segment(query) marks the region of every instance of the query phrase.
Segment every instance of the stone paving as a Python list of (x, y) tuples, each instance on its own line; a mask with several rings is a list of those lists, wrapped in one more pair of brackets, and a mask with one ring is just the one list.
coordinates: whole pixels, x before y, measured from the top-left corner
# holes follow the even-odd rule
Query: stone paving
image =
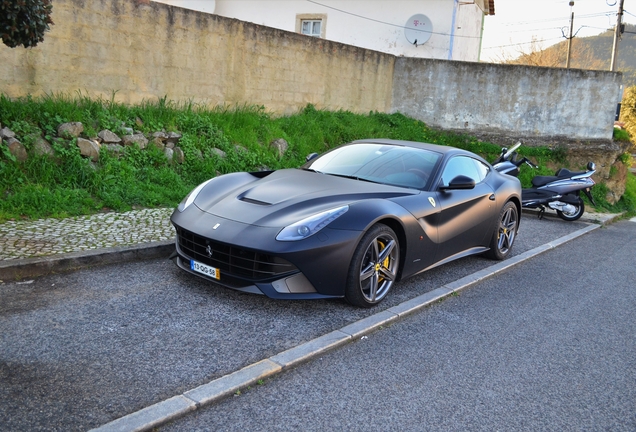
[(43, 219), (32, 221), (10, 221), (0, 224), (0, 261), (13, 260), (36, 257), (41, 257), (63, 253), (77, 252), (121, 246), (126, 246), (173, 239), (176, 233), (169, 219), (173, 209), (168, 209), (149, 209), (135, 210), (123, 213), (106, 213), (61, 219)]

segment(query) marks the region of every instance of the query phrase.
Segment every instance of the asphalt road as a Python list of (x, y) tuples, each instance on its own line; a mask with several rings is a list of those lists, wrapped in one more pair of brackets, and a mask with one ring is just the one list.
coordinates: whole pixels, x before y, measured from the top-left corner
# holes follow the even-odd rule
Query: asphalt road
[(421, 312), (288, 372), (270, 379), (220, 403), (196, 412), (160, 429), (164, 431), (325, 430), (367, 431), (405, 430), (448, 431), (544, 430), (571, 431), (635, 431), (636, 424), (636, 223), (625, 221), (594, 232), (522, 264)]
[[(492, 265), (491, 261), (476, 257), (458, 261), (398, 284), (382, 306), (371, 311), (355, 309), (338, 300), (301, 302), (295, 301), (277, 301), (218, 288), (181, 271), (166, 259), (100, 267), (24, 281), (0, 283), (0, 430), (87, 430), (171, 397), (270, 356)], [(519, 254), (580, 229), (586, 224), (525, 217), (513, 253)], [(562, 264), (564, 272), (584, 275), (602, 259), (610, 269), (615, 267), (593, 243), (576, 255), (562, 255), (571, 261)], [(535, 272), (522, 277), (515, 274), (511, 281), (498, 282), (500, 275), (488, 281), (498, 287), (516, 283), (524, 288), (506, 294), (529, 291), (535, 285), (546, 288), (548, 301), (554, 291), (554, 275), (536, 267)], [(461, 321), (465, 314), (453, 311), (454, 304), (478, 311), (493, 309), (469, 299), (483, 289), (471, 289), (466, 294), (439, 304), (441, 310)], [(442, 326), (432, 326), (428, 334), (438, 334), (437, 338), (427, 343), (427, 352), (442, 353), (447, 347), (462, 348), (453, 344), (456, 335), (449, 336)], [(361, 362), (367, 372), (361, 384), (381, 375), (391, 376), (391, 362), (377, 364), (372, 360)], [(454, 352), (449, 358), (431, 360), (432, 379), (454, 364), (455, 357), (466, 358), (470, 352)], [(614, 236), (608, 249), (630, 242), (624, 229)], [(376, 341), (380, 331), (367, 339), (347, 346), (345, 350)], [(386, 330), (393, 331), (429, 314), (423, 313)], [(377, 398), (368, 411), (380, 415), (383, 398)], [(344, 400), (323, 398), (329, 408), (344, 406)], [(586, 238), (618, 230), (619, 225), (589, 233)], [(517, 301), (512, 296), (509, 307), (510, 318), (517, 316)], [(488, 325), (482, 324), (484, 328), (475, 333), (479, 341), (488, 335)], [(282, 382), (303, 370), (299, 369), (271, 382)], [(231, 429), (232, 425), (217, 425), (211, 429)], [(394, 352), (390, 344), (378, 351)], [(579, 240), (557, 249), (570, 249)], [(483, 362), (474, 347), (476, 361)], [(270, 407), (271, 414), (276, 415), (276, 406)], [(274, 388), (270, 382), (261, 389)], [(234, 397), (221, 405), (233, 403)], [(400, 358), (400, 350), (392, 354)]]

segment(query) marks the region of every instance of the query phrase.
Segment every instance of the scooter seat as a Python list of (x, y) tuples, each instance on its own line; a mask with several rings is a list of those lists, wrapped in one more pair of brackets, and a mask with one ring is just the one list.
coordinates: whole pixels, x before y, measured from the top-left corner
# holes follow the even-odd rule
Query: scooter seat
[(560, 168), (555, 174), (555, 176), (535, 176), (531, 182), (534, 187), (538, 187), (543, 186), (553, 181), (570, 178), (576, 175), (585, 174), (585, 171), (579, 172), (573, 172), (565, 168)]
[(549, 183), (560, 179), (562, 177), (552, 176), (535, 176), (532, 180), (531, 182), (534, 187), (538, 187), (543, 186)]
[(569, 178), (576, 175), (584, 174), (585, 172), (586, 171), (577, 172), (573, 172), (565, 168), (560, 168), (555, 174), (557, 177), (562, 178)]

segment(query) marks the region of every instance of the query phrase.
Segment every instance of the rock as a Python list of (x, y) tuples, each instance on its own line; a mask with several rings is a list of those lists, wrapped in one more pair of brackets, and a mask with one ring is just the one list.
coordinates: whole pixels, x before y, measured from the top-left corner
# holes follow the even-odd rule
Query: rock
[(222, 159), (225, 159), (226, 157), (226, 153), (220, 149), (216, 148), (211, 149), (211, 151), (212, 153)]
[(610, 170), (611, 173), (608, 179), (604, 180), (604, 183), (608, 190), (605, 197), (609, 204), (614, 204), (619, 201), (619, 200), (625, 192), (626, 186), (626, 178), (628, 174), (628, 167), (622, 162), (618, 161), (613, 164)]
[(176, 145), (182, 137), (182, 134), (181, 134), (177, 132), (169, 132), (166, 139), (167, 143), (171, 143)]
[(133, 128), (126, 127), (122, 125), (121, 130), (124, 134), (129, 135), (133, 135), (134, 131), (133, 132)]
[(289, 145), (287, 141), (281, 138), (275, 140), (270, 143), (270, 147), (274, 148), (277, 152), (280, 159), (285, 153), (289, 147)]
[(84, 128), (82, 122), (71, 122), (67, 123), (64, 123), (58, 126), (57, 132), (58, 136), (69, 139), (76, 138), (83, 132)]
[(155, 137), (153, 134), (153, 138), (150, 141), (151, 144), (157, 148), (161, 150), (163, 150), (166, 146), (163, 139), (160, 137)]
[(173, 149), (174, 155), (174, 159), (177, 163), (181, 164), (184, 162), (185, 158), (185, 157), (184, 153), (180, 147), (176, 147)]
[(39, 137), (35, 139), (33, 146), (33, 153), (39, 156), (47, 156), (51, 157), (54, 156), (54, 151), (50, 143), (42, 137)]
[(173, 160), (174, 154), (174, 150), (171, 148), (167, 147), (165, 148), (164, 149), (164, 154), (169, 162), (171, 163)]
[(101, 146), (103, 147), (117, 156), (124, 151), (124, 147), (122, 145), (118, 144), (109, 143), (105, 143)]
[(105, 129), (106, 130), (103, 130), (98, 133), (98, 137), (102, 140), (102, 143), (113, 143), (117, 144), (121, 142), (122, 141), (120, 137), (116, 134), (109, 130)]
[(26, 149), (22, 143), (15, 138), (11, 137), (6, 140), (10, 152), (19, 162), (23, 162), (28, 159), (28, 155)]
[(168, 136), (165, 132), (161, 131), (157, 132), (155, 132), (151, 134), (151, 138), (150, 142), (156, 147), (161, 150), (163, 150), (166, 146), (166, 141), (168, 137)]
[(94, 162), (98, 161), (99, 157), (100, 145), (95, 141), (82, 138), (77, 138), (77, 146), (79, 147), (81, 155), (87, 158), (90, 158)]
[(122, 137), (123, 145), (128, 146), (134, 145), (136, 144), (138, 145), (140, 149), (144, 149), (148, 143), (148, 139), (142, 134), (135, 134), (133, 135), (126, 135)]
[(7, 127), (0, 129), (0, 141), (4, 139), (4, 140), (8, 140), (10, 138), (15, 138), (15, 133), (12, 131)]

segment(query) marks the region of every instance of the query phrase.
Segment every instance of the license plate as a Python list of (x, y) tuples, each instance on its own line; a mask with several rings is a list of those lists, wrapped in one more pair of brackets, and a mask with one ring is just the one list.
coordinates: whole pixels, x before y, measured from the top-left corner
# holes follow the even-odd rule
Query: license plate
[(216, 279), (220, 281), (220, 270), (215, 268), (196, 261), (192, 259), (190, 263), (191, 265), (191, 270), (208, 276)]

